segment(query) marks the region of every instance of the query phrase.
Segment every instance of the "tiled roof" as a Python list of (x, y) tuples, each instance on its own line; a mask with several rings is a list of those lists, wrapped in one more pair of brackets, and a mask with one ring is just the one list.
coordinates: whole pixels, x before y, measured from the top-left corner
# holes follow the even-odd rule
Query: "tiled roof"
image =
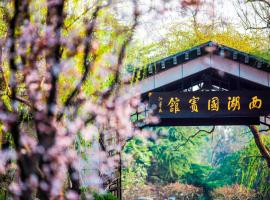
[(170, 56), (152, 63), (150, 63), (143, 67), (135, 69), (133, 74), (134, 80), (140, 80), (149, 77), (167, 70), (171, 68), (190, 61), (202, 56), (209, 54), (213, 54), (221, 56), (227, 59), (233, 60), (233, 61), (245, 64), (263, 71), (270, 72), (270, 63), (264, 59), (255, 56), (235, 49), (210, 41), (194, 47), (189, 49)]

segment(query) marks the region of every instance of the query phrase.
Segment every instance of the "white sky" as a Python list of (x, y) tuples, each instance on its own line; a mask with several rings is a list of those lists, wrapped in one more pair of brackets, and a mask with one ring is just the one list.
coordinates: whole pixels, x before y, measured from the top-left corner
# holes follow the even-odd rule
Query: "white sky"
[[(190, 15), (183, 15), (183, 10), (180, 5), (178, 0), (173, 0), (170, 5), (171, 10), (170, 11), (158, 16), (149, 14), (149, 15), (143, 17), (141, 21), (141, 26), (138, 28), (136, 36), (141, 39), (146, 43), (161, 39), (166, 32), (169, 24), (174, 23), (180, 23), (187, 22)], [(204, 5), (201, 9), (202, 16), (198, 19), (202, 22), (208, 22), (211, 16), (211, 15), (215, 14), (214, 15), (234, 24), (240, 24), (240, 20), (237, 14), (234, 4), (237, 0), (205, 0), (206, 3)], [(158, 5), (159, 0), (156, 0), (156, 4)]]

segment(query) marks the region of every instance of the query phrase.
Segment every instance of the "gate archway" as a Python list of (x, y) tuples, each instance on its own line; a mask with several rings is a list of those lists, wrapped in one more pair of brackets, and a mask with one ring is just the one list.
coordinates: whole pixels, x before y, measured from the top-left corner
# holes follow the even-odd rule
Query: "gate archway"
[[(268, 115), (270, 110), (270, 64), (266, 61), (253, 55), (225, 46), (210, 41), (208, 42), (168, 57), (135, 70), (133, 76), (133, 82), (141, 89), (142, 99), (149, 102), (150, 107), (155, 107), (155, 114), (160, 117), (160, 123), (149, 126), (185, 126), (216, 125), (257, 125), (261, 124), (269, 130), (270, 124), (270, 119)], [(145, 107), (144, 110), (139, 110), (130, 117), (136, 122), (142, 128), (149, 125), (144, 124), (143, 120), (148, 114), (149, 107)], [(111, 189), (121, 198), (121, 178), (119, 177)], [(217, 107), (212, 107), (214, 102)]]

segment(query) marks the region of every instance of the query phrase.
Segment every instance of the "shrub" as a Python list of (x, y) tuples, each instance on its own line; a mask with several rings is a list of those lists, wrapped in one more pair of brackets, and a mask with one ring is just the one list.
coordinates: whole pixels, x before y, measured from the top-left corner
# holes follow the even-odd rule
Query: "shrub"
[(172, 196), (176, 197), (176, 199), (187, 200), (198, 200), (203, 194), (203, 192), (202, 188), (199, 188), (191, 185), (176, 183), (171, 183), (173, 184), (163, 185), (150, 185), (152, 184), (146, 185), (140, 185), (132, 187), (127, 190), (124, 189), (123, 194), (123, 200), (135, 200), (140, 197), (147, 197), (152, 198), (156, 200), (162, 200), (167, 199)]
[(169, 184), (160, 188), (162, 199), (166, 199), (172, 196), (176, 197), (176, 199), (187, 200), (196, 200), (203, 196), (203, 192), (202, 188), (199, 188), (191, 185), (178, 183), (173, 183)]
[(257, 200), (262, 199), (259, 194), (259, 193), (254, 190), (249, 190), (245, 187), (241, 185), (236, 184), (231, 186), (226, 186), (213, 190), (211, 193), (212, 198), (216, 200)]
[(143, 184), (145, 185), (134, 185), (133, 187), (123, 188), (123, 200), (135, 200), (140, 197), (150, 197), (156, 199), (157, 199), (156, 188), (154, 185), (147, 185)]

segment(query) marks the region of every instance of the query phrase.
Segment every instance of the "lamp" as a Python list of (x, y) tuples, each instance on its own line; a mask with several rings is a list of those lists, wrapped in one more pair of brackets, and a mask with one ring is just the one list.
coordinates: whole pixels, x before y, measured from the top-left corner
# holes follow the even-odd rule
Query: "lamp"
[(259, 61), (257, 63), (257, 68), (261, 68), (262, 67), (262, 63), (263, 62)]
[(220, 52), (220, 56), (225, 57), (225, 52), (223, 48), (221, 48)]
[(177, 63), (177, 57), (175, 55), (173, 58), (173, 64), (176, 65)]
[(238, 55), (237, 52), (233, 52), (233, 60), (236, 60)]
[(162, 61), (161, 64), (161, 69), (165, 69), (165, 61)]
[(245, 63), (249, 63), (249, 56), (247, 54), (245, 57)]
[(201, 48), (199, 46), (196, 51), (197, 51), (197, 54), (198, 56), (201, 55)]
[(151, 63), (148, 67), (148, 71), (150, 75), (151, 74), (153, 73), (153, 68)]
[(185, 54), (185, 60), (188, 60), (189, 58), (189, 53), (187, 51)]

